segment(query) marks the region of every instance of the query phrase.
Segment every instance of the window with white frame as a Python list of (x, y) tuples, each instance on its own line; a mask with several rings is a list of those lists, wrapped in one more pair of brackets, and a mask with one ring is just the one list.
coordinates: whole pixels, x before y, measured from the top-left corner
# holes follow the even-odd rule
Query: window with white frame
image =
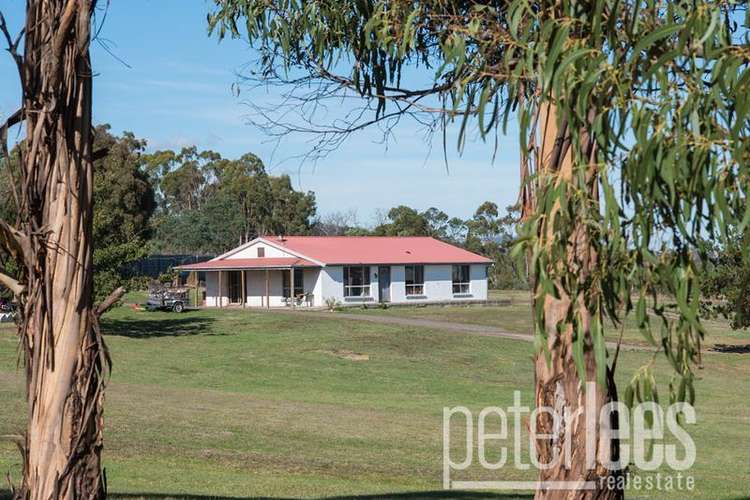
[(424, 265), (407, 265), (405, 268), (405, 292), (407, 296), (417, 296), (424, 295)]
[(466, 294), (470, 293), (470, 265), (454, 265), (452, 273), (452, 282), (453, 294)]
[(371, 295), (370, 286), (370, 266), (344, 266), (344, 297), (368, 297)]

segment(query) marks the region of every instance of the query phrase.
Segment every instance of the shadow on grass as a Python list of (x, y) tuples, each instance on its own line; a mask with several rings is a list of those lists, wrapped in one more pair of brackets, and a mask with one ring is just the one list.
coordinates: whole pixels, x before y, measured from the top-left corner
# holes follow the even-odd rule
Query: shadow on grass
[[(411, 500), (428, 499), (433, 500), (438, 499), (497, 500), (529, 499), (534, 496), (530, 494), (453, 491), (400, 492), (367, 495), (322, 497), (318, 500), (378, 500), (397, 499)], [(111, 499), (129, 499), (192, 500), (286, 500), (280, 497), (231, 497), (225, 496), (166, 494), (159, 493), (109, 493), (107, 497)], [(9, 490), (0, 490), (0, 500), (12, 499), (12, 495)]]
[(715, 351), (713, 352), (727, 353), (746, 354), (750, 354), (750, 344), (746, 345), (719, 344), (715, 344), (710, 350)]
[(102, 332), (106, 335), (110, 335), (141, 339), (197, 335), (208, 332), (214, 320), (210, 318), (178, 315), (174, 317), (131, 319), (125, 320), (104, 318), (101, 323)]
[[(380, 500), (397, 499), (411, 500), (428, 499), (433, 500), (438, 499), (497, 500), (529, 499), (534, 496), (530, 494), (502, 493), (458, 491), (439, 491), (401, 492), (347, 496), (317, 497), (321, 500)], [(152, 499), (199, 500), (248, 500), (252, 499), (261, 500), (288, 500), (278, 497), (233, 497), (201, 495), (178, 495), (143, 493), (124, 494), (116, 493), (110, 493), (107, 498), (114, 499)]]

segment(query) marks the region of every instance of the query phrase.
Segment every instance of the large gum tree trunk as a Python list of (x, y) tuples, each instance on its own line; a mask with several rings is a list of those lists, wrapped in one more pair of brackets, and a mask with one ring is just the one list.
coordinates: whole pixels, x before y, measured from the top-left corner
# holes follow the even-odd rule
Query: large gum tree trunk
[[(617, 426), (617, 416), (615, 412), (608, 418), (600, 419), (600, 411), (604, 405), (617, 400), (616, 386), (608, 368), (606, 386), (597, 383), (596, 366), (590, 327), (593, 319), (592, 312), (586, 309), (582, 295), (573, 302), (561, 282), (556, 281), (559, 298), (548, 295), (541, 299), (537, 282), (534, 292), (537, 300), (543, 300), (544, 321), (549, 357), (543, 352), (537, 353), (535, 360), (535, 392), (537, 408), (550, 408), (552, 412), (539, 412), (536, 419), (537, 437), (544, 434), (552, 436), (535, 441), (539, 463), (554, 465), (539, 472), (540, 486), (536, 493), (536, 499), (623, 499), (622, 489), (607, 487), (606, 480), (612, 475), (616, 481), (621, 472), (609, 470), (605, 465), (619, 459), (619, 441), (613, 438), (612, 432)], [(540, 141), (535, 167), (542, 186), (546, 181), (548, 186), (571, 181), (575, 173), (566, 126), (559, 121), (555, 104), (542, 104), (539, 115)], [(580, 282), (585, 282), (597, 258), (582, 224), (572, 230), (570, 241), (564, 242), (569, 266), (573, 267)], [(573, 327), (570, 310), (571, 302), (577, 304), (573, 313), (579, 316), (584, 334), (584, 359), (588, 391), (581, 382), (573, 355)], [(551, 211), (550, 218), (540, 231), (540, 245), (550, 246), (557, 236), (552, 220), (560, 207), (556, 206)], [(596, 199), (597, 195), (595, 169), (587, 168), (586, 180), (589, 195)], [(525, 210), (534, 210), (539, 196), (525, 199)], [(587, 481), (594, 489), (577, 489)], [(567, 486), (557, 490), (553, 485), (564, 481)], [(570, 451), (570, 460), (565, 459), (568, 447)]]
[(28, 424), (23, 451), (23, 482), (15, 493), (17, 498), (46, 500), (52, 498), (104, 498), (105, 492), (101, 469), (103, 376), (109, 361), (98, 328), (98, 313), (92, 303), (92, 138), (91, 115), (92, 72), (89, 58), (90, 24), (95, 0), (28, 0), (23, 57), (16, 57), (23, 86), (23, 103), (20, 117), (26, 121), (26, 140), (22, 147), (19, 187), (19, 223), (15, 229), (3, 223), (0, 241), (20, 264), (17, 294), (20, 301), (21, 320), (19, 329), (27, 376)]

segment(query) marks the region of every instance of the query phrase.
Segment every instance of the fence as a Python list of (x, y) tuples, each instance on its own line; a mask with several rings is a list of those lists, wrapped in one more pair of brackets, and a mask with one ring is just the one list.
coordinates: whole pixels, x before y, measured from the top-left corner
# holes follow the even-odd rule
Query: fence
[(215, 256), (195, 255), (153, 255), (132, 263), (126, 266), (126, 274), (133, 276), (145, 276), (153, 278), (157, 278), (171, 269), (176, 266), (196, 263), (212, 259)]

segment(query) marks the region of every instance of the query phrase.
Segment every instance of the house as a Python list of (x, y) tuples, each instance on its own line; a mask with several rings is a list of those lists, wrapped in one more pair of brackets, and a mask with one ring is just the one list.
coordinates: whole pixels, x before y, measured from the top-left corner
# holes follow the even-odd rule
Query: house
[(483, 301), (487, 299), (487, 269), (492, 260), (430, 237), (284, 236), (280, 237), (260, 237), (211, 260), (180, 266), (181, 271), (206, 272), (206, 306), (217, 307), (236, 305), (255, 307), (275, 307), (293, 304), (323, 306), (328, 298), (346, 305), (381, 302), (388, 303), (417, 303), (467, 301)]

